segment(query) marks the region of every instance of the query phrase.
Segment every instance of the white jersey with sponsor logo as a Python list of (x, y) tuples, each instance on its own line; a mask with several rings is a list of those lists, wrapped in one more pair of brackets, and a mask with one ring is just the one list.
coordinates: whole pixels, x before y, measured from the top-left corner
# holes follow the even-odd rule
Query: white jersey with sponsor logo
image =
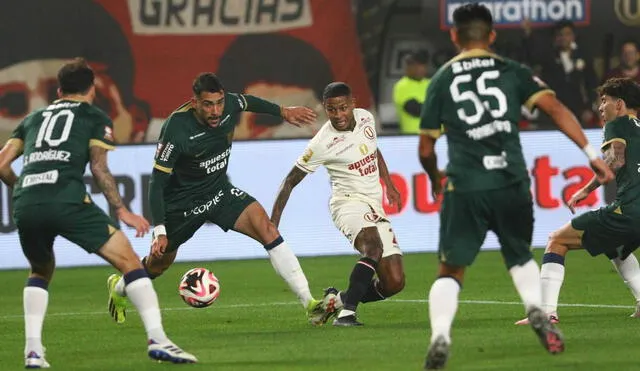
[(314, 172), (319, 166), (324, 165), (329, 175), (332, 188), (332, 195), (331, 202), (351, 198), (361, 199), (369, 204), (379, 213), (383, 213), (382, 206), (383, 191), (380, 183), (377, 156), (377, 137), (373, 115), (365, 109), (355, 108), (354, 113), (356, 125), (353, 131), (336, 131), (328, 120), (310, 141), (305, 151), (296, 161), (296, 167), (308, 173)]

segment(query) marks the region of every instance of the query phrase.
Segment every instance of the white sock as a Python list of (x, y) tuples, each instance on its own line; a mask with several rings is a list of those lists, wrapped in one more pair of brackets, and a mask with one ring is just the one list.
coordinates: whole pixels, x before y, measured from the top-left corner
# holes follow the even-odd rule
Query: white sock
[(284, 279), (291, 289), (297, 296), (302, 304), (305, 308), (308, 306), (309, 302), (313, 300), (309, 287), (307, 279), (302, 269), (296, 256), (285, 242), (282, 243), (268, 251), (270, 260), (275, 271)]
[(126, 296), (125, 285), (124, 276), (121, 276), (115, 286), (115, 290), (118, 295), (123, 297)]
[(48, 304), (48, 291), (40, 287), (30, 286), (26, 286), (23, 291), (23, 300), (26, 344), (25, 345), (25, 357), (29, 352), (33, 351), (42, 356), (43, 355), (42, 334), (42, 328)]
[(520, 296), (525, 307), (525, 313), (527, 313), (534, 308), (541, 308), (542, 300), (540, 273), (537, 263), (532, 259), (523, 265), (519, 266), (517, 265), (512, 267), (509, 271), (512, 277), (513, 282)]
[(163, 329), (160, 310), (157, 295), (149, 278), (145, 277), (134, 280), (126, 286), (126, 291), (130, 300), (136, 308), (143, 322), (147, 335), (148, 339), (152, 339), (158, 343), (170, 342)]
[(547, 314), (553, 314), (557, 313), (557, 310), (559, 295), (563, 282), (565, 273), (565, 269), (564, 265), (557, 263), (543, 263), (541, 268), (540, 277), (542, 293), (542, 310)]
[(429, 314), (432, 333), (431, 338), (432, 343), (439, 335), (443, 335), (447, 343), (451, 343), (450, 332), (453, 320), (457, 311), (458, 301), (458, 295), (460, 291), (460, 286), (456, 280), (450, 277), (443, 277), (437, 279), (431, 287), (428, 298), (429, 302)]
[(640, 301), (640, 265), (636, 257), (632, 253), (624, 261), (619, 258), (612, 259), (611, 261), (616, 268), (618, 272), (623, 279), (625, 283), (629, 288), (634, 296), (637, 302)]

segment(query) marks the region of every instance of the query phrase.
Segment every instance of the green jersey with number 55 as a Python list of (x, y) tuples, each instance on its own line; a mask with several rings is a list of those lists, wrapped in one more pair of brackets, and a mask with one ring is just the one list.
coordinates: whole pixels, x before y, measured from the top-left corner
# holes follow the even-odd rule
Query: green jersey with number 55
[(474, 49), (460, 54), (441, 67), (431, 80), (421, 115), (421, 133), (437, 138), (443, 129), (447, 137), (449, 163), (446, 170), (449, 181), (448, 189), (459, 191), (472, 191), (502, 188), (527, 178), (528, 174), (519, 138), (518, 123), (521, 118), (521, 107), (533, 108), (537, 99), (544, 94), (553, 94), (542, 81), (533, 76), (529, 69), (518, 63), (480, 49)]
[(26, 117), (14, 131), (9, 141), (23, 149), (23, 169), (14, 189), (14, 207), (37, 204), (52, 203), (78, 203), (87, 202), (88, 197), (83, 179), (86, 166), (90, 159), (90, 146), (98, 146), (107, 149), (114, 149), (111, 120), (103, 111), (85, 102), (66, 100), (58, 100), (44, 109), (38, 110)]

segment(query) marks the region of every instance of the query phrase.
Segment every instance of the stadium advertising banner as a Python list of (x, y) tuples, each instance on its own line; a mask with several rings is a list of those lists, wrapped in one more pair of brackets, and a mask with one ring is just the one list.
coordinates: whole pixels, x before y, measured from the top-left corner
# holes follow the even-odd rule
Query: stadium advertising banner
[(470, 2), (475, 2), (483, 4), (489, 8), (494, 18), (494, 24), (496, 28), (515, 27), (519, 27), (523, 21), (528, 18), (533, 25), (549, 25), (562, 20), (569, 20), (573, 22), (577, 25), (585, 25), (589, 24), (590, 16), (590, 0), (486, 0), (471, 1), (467, 0), (440, 0), (441, 3), (440, 8), (441, 13), (440, 20), (442, 29), (450, 29), (453, 25), (453, 12), (459, 7)]
[(326, 118), (320, 107), (322, 89), (331, 81), (344, 81), (350, 84), (362, 107), (373, 107), (373, 102), (362, 62), (350, 1), (336, 0), (33, 0), (29, 1), (0, 1), (0, 45), (13, 45), (0, 55), (0, 144), (4, 142), (23, 117), (56, 98), (56, 72), (65, 61), (78, 56), (86, 58), (97, 73), (97, 105), (110, 115), (114, 122), (114, 135), (118, 143), (154, 142), (159, 133), (162, 120), (191, 96), (191, 83), (198, 73), (209, 71), (218, 73), (228, 91), (257, 95), (283, 105), (303, 105), (316, 109), (319, 115), (317, 125), (300, 130), (272, 117), (260, 117), (247, 113), (242, 116), (235, 134), (237, 139), (311, 137)]
[[(589, 181), (592, 174), (581, 151), (559, 132), (530, 132), (522, 134), (522, 143), (532, 179), (532, 191), (535, 208), (534, 246), (544, 246), (549, 233), (569, 220), (571, 214), (562, 202)], [(417, 136), (379, 137), (379, 146), (387, 162), (394, 181), (402, 195), (403, 205), (400, 211), (384, 205), (401, 247), (406, 252), (425, 252), (437, 250), (439, 221), (438, 213), (440, 204), (432, 199), (428, 178), (419, 165), (417, 157)], [(333, 226), (328, 209), (330, 186), (326, 172), (323, 168), (308, 176), (294, 190), (281, 220), (281, 232), (297, 255), (306, 256), (348, 254), (354, 253), (348, 242)], [(262, 203), (269, 213), (280, 184), (306, 146), (306, 140), (289, 140), (285, 141), (252, 141), (235, 143), (231, 155), (229, 175), (235, 186), (249, 193)], [(148, 182), (155, 145), (121, 146), (110, 155), (109, 163), (127, 205), (135, 212), (149, 215)], [(258, 258), (267, 256), (261, 245), (242, 235), (233, 232), (225, 233), (215, 225), (205, 225), (191, 240), (181, 247), (178, 257), (179, 261)], [(19, 244), (16, 228), (10, 216), (10, 203), (7, 189), (3, 187), (0, 193), (0, 268), (15, 268), (28, 266)], [(56, 262), (60, 266), (104, 264), (98, 257), (90, 255), (59, 236), (55, 243)], [(133, 229), (123, 227), (138, 254), (145, 255), (149, 249), (150, 237), (135, 238)], [(582, 212), (604, 205), (603, 192), (599, 190), (590, 196), (577, 211)], [(98, 205), (107, 210), (107, 202), (86, 172), (87, 190)], [(439, 140), (437, 147), (441, 168), (446, 162), (446, 140)], [(599, 143), (602, 137), (601, 130), (589, 130), (588, 135), (591, 143)], [(499, 246), (494, 234), (490, 233), (483, 248), (494, 249)], [(17, 172), (21, 166), (15, 166)]]

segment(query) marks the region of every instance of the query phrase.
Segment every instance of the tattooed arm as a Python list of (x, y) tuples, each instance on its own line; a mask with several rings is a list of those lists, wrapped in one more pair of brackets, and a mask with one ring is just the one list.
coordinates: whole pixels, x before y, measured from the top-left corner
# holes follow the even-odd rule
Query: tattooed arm
[(149, 229), (149, 223), (144, 217), (132, 213), (124, 206), (115, 181), (107, 166), (107, 149), (97, 146), (91, 146), (90, 151), (90, 169), (96, 182), (102, 191), (110, 205), (112, 205), (116, 211), (117, 217), (129, 226), (135, 228), (137, 237), (142, 237)]
[(291, 193), (293, 189), (307, 174), (296, 166), (295, 165), (285, 179), (280, 188), (272, 209), (271, 220), (277, 228), (279, 226), (280, 220), (285, 207)]
[(107, 165), (107, 150), (98, 146), (92, 146), (90, 149), (90, 169), (96, 182), (102, 191), (109, 204), (113, 206), (118, 213), (124, 206), (117, 185)]
[[(626, 145), (624, 142), (617, 140), (613, 140), (607, 147), (604, 154), (604, 160), (606, 164), (612, 171), (615, 174), (625, 165), (626, 161), (625, 153)], [(595, 175), (590, 182), (584, 187), (573, 195), (567, 202), (567, 205), (571, 212), (575, 213), (576, 204), (588, 197), (591, 192), (592, 192), (602, 185)]]
[[(622, 142), (618, 141), (612, 141), (605, 151), (604, 156), (604, 160), (607, 165), (612, 171), (615, 174), (625, 165), (626, 161), (625, 152), (626, 148), (626, 144)], [(593, 191), (598, 188), (601, 184), (595, 176), (583, 189), (587, 194), (591, 193)]]

